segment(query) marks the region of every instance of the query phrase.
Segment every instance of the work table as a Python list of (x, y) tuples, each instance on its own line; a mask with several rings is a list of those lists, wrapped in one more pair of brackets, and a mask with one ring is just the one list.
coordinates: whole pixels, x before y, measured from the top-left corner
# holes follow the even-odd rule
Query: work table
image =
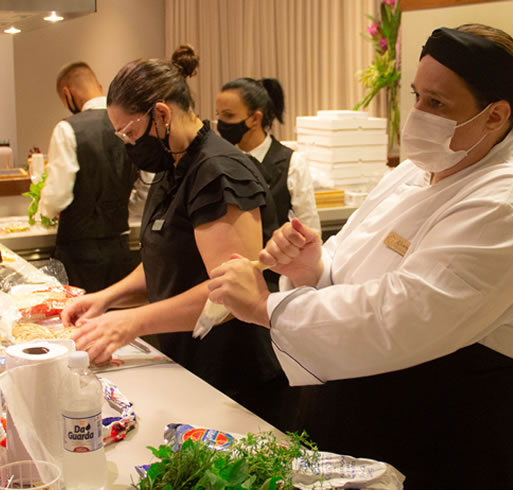
[[(0, 242), (27, 260), (37, 260), (49, 258), (55, 246), (57, 227), (46, 228), (39, 224), (31, 226), (29, 230), (10, 233), (0, 233)], [(28, 219), (26, 213), (29, 203), (29, 199), (22, 196), (12, 196), (8, 198), (0, 198), (0, 226), (10, 223), (28, 224)], [(324, 238), (338, 231), (356, 208), (344, 206), (331, 208), (318, 208)], [(131, 216), (129, 222), (130, 228), (129, 241), (131, 250), (139, 249), (140, 216)]]

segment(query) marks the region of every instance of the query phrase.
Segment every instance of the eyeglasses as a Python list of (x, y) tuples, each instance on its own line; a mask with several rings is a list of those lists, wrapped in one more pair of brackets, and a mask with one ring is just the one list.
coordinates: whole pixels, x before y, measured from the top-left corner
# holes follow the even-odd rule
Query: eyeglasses
[[(132, 134), (128, 134), (129, 129), (132, 125), (137, 123), (146, 117), (150, 113), (153, 108), (153, 105), (145, 114), (138, 118), (129, 122), (125, 127), (113, 133), (122, 140), (124, 144), (128, 144), (135, 145), (136, 141)], [(151, 116), (150, 121), (151, 123)]]

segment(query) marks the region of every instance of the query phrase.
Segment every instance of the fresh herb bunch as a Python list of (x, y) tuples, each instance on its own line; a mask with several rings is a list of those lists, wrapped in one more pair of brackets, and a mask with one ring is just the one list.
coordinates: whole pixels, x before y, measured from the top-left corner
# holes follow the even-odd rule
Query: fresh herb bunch
[[(215, 450), (202, 441), (186, 440), (178, 451), (174, 451), (170, 445), (162, 445), (158, 448), (148, 447), (160, 461), (150, 466), (145, 477), (139, 481), (137, 488), (147, 490), (206, 489), (211, 490), (238, 489), (250, 490), (255, 489), (292, 489), (292, 463), (295, 458), (304, 457), (308, 465), (316, 461), (317, 446), (309, 440), (307, 434), (287, 433), (289, 439), (286, 446), (279, 442), (272, 432), (255, 434), (250, 433), (246, 437), (234, 442), (225, 450)], [(307, 450), (313, 451), (313, 457), (308, 458)]]
[[(28, 220), (30, 225), (34, 225), (36, 222), (34, 218), (37, 212), (41, 196), (41, 192), (44, 187), (47, 176), (48, 175), (44, 172), (41, 177), (41, 180), (37, 183), (31, 183), (30, 185), (29, 192), (23, 193), (22, 195), (31, 199), (27, 212), (28, 216)], [(41, 224), (45, 227), (50, 227), (56, 225), (56, 220), (40, 215)]]

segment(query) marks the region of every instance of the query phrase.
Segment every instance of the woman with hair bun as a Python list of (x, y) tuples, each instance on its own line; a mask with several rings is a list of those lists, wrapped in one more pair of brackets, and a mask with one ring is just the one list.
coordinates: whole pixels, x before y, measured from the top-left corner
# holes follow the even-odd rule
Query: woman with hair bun
[(284, 377), (271, 347), (269, 332), (262, 327), (232, 319), (217, 327), (203, 340), (193, 340), (191, 333), (208, 296), (207, 281), (210, 270), (226, 261), (235, 253), (257, 258), (258, 252), (276, 226), (274, 204), (265, 181), (250, 159), (212, 131), (208, 121), (201, 121), (194, 112), (194, 104), (186, 79), (196, 73), (199, 59), (191, 46), (181, 46), (173, 55), (170, 62), (157, 59), (141, 59), (129, 63), (121, 69), (110, 84), (107, 100), (108, 112), (117, 136), (122, 139), (129, 155), (139, 169), (156, 173), (148, 197), (141, 225), (142, 263), (126, 278), (106, 289), (80, 298), (67, 307), (62, 316), (65, 325), (74, 324), (81, 327), (74, 336), (78, 350), (89, 346), (90, 359), (100, 362), (107, 360), (115, 350), (142, 335), (159, 334), (160, 347), (167, 355), (230, 396), (238, 400), (247, 391), (265, 392), (266, 385)]
[(270, 133), (274, 119), (283, 124), (284, 94), (280, 82), (273, 78), (264, 78), (260, 80), (244, 77), (225, 83), (216, 98), (217, 129), (222, 136), (244, 152), (250, 155), (260, 163), (259, 168), (270, 186), (276, 205), (280, 226), (288, 220), (291, 212), (309, 227), (320, 233), (320, 222), (316, 207), (311, 175), (305, 159), (298, 153), (283, 145)]

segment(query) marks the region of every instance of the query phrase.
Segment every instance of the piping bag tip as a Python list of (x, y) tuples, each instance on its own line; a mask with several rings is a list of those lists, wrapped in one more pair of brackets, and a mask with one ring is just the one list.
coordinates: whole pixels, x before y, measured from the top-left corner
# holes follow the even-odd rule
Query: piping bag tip
[[(209, 298), (207, 300), (193, 330), (192, 334), (193, 338), (198, 338), (203, 339), (210, 331), (213, 327), (223, 321), (230, 313), (225, 307), (225, 305), (213, 303)], [(251, 261), (252, 265), (262, 270), (269, 268), (257, 261)]]

